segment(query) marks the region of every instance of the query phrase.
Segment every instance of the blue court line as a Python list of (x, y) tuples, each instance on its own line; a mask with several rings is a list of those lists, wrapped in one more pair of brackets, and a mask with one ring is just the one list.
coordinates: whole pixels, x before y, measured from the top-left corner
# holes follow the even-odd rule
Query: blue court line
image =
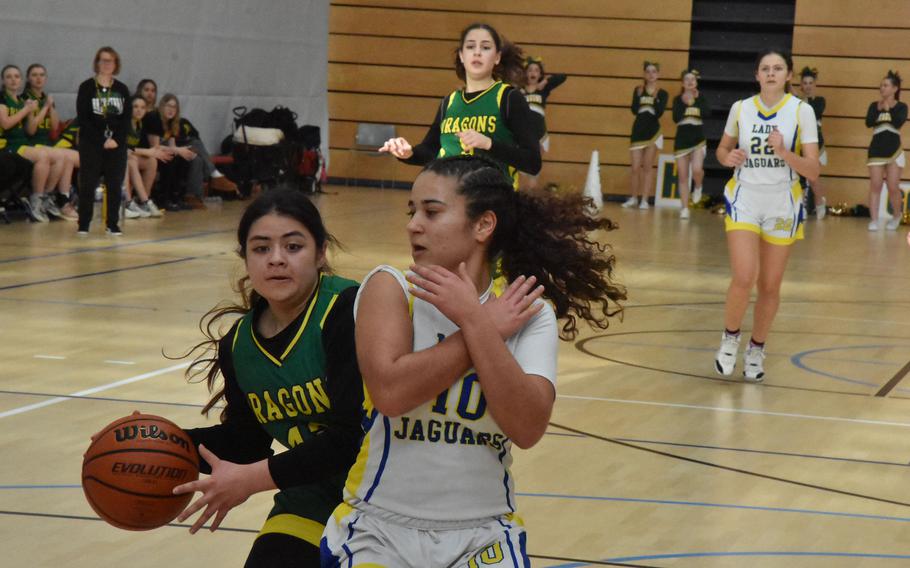
[(132, 247), (178, 240), (190, 239), (222, 233), (234, 233), (235, 229), (228, 230), (206, 231), (184, 235), (126, 243), (90, 248), (89, 247), (76, 249), (58, 253), (51, 253), (44, 255), (23, 256), (0, 260), (0, 264), (4, 264), (23, 261), (43, 259), (64, 256), (74, 255), (89, 252), (97, 252)]
[[(814, 369), (802, 362), (803, 358), (815, 354), (825, 352), (845, 350), (888, 348), (906, 348), (906, 345), (859, 345), (852, 346), (825, 348), (806, 350), (795, 354), (791, 356), (791, 363), (795, 366), (807, 372), (850, 383), (867, 386), (876, 387), (880, 387), (879, 383), (872, 382), (854, 379)], [(897, 388), (896, 391), (908, 392), (910, 389), (904, 388)]]
[[(609, 558), (604, 561), (618, 563), (651, 560), (682, 558), (717, 557), (822, 557), (855, 558), (900, 559), (910, 559), (910, 555), (906, 555), (879, 553), (863, 553), (812, 551), (748, 551), (734, 552), (704, 552), (657, 554)], [(592, 565), (584, 563), (568, 563), (548, 566), (548, 568), (578, 568)]]
[[(608, 345), (615, 345), (636, 346), (653, 348), (670, 349), (698, 352), (708, 352), (712, 353), (717, 352), (715, 348), (690, 347), (660, 343), (654, 343), (627, 341), (619, 341), (611, 340)], [(833, 361), (848, 362), (862, 364), (888, 366), (894, 366), (894, 363), (875, 360), (865, 359), (831, 358), (826, 358), (825, 361)], [(767, 356), (787, 356), (785, 355), (768, 351)], [(808, 354), (812, 354), (818, 351), (825, 351), (820, 349), (802, 352)], [(831, 350), (848, 349), (846, 348), (833, 348)]]
[(574, 500), (601, 501), (663, 505), (744, 510), (825, 516), (852, 518), (871, 520), (878, 520), (910, 523), (910, 517), (901, 517), (818, 510), (744, 505), (690, 501), (598, 496), (576, 495), (548, 493), (532, 493), (518, 492), (518, 496), (523, 497), (544, 498)]

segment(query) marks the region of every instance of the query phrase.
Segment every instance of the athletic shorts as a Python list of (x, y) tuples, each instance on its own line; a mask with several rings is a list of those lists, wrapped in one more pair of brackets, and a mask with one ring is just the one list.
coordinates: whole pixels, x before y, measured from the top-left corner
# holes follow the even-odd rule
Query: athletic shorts
[(463, 528), (430, 529), (406, 526), (407, 520), (392, 514), (381, 514), (372, 509), (366, 512), (342, 503), (327, 522), (321, 545), (321, 568), (424, 568), (436, 566), (466, 568), (479, 568), (489, 566), (497, 568), (531, 568), (526, 549), (526, 534), (519, 516), (512, 514)]
[(804, 211), (802, 204), (802, 188), (798, 180), (790, 186), (772, 186), (766, 187), (746, 186), (732, 178), (727, 184), (724, 190), (725, 205), (726, 209), (725, 224), (726, 231), (745, 230), (759, 234), (764, 241), (778, 245), (789, 245), (803, 238)]

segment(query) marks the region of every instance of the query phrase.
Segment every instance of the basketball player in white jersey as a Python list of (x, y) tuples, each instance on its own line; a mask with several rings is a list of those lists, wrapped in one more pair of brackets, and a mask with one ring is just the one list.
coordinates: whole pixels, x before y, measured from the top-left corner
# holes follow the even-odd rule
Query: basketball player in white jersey
[(812, 107), (789, 93), (793, 64), (789, 52), (771, 49), (758, 54), (755, 78), (760, 85), (760, 94), (733, 103), (717, 153), (718, 162), (736, 170), (725, 188), (726, 215), (725, 222), (732, 274), (725, 305), (725, 329), (715, 360), (716, 371), (726, 376), (733, 374), (740, 341), (740, 326), (749, 302), (751, 289), (757, 284), (758, 295), (754, 310), (752, 337), (744, 353), (744, 376), (747, 381), (760, 382), (763, 378), (764, 345), (780, 301), (780, 286), (792, 244), (803, 237), (804, 213), (799, 175), (815, 180), (819, 174), (817, 123)]
[[(328, 520), (322, 543), (322, 566), (387, 568), (474, 567), (523, 568), (530, 565), (526, 550), (526, 534), (517, 511), (510, 450), (513, 443), (522, 448), (532, 447), (546, 431), (555, 396), (557, 337), (574, 338), (578, 318), (604, 329), (626, 292), (610, 280), (616, 259), (589, 239), (589, 231), (608, 230), (615, 226), (607, 219), (588, 216), (583, 195), (561, 196), (515, 191), (494, 162), (467, 154), (434, 161), (416, 178), (410, 195), (408, 228), (414, 264), (407, 275), (382, 265), (366, 276), (355, 304), (357, 354), (365, 385), (365, 440), (346, 481), (344, 501)], [(503, 273), (512, 283), (500, 297), (494, 296), (494, 271), (499, 257)], [(544, 294), (554, 307), (537, 298)]]

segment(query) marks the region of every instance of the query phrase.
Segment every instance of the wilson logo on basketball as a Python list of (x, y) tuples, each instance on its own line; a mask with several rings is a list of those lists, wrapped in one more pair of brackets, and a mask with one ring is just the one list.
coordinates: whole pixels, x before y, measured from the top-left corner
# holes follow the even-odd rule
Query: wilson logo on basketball
[(115, 440), (119, 443), (136, 439), (157, 439), (163, 441), (169, 441), (185, 449), (189, 449), (189, 442), (185, 439), (174, 433), (169, 434), (156, 426), (157, 425), (141, 426), (132, 425), (116, 429), (115, 432)]

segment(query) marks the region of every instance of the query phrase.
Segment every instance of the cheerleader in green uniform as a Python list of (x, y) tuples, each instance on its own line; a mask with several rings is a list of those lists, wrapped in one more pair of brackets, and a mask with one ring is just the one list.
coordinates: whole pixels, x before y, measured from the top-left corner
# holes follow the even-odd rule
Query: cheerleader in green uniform
[[(549, 151), (549, 139), (545, 119), (547, 99), (552, 92), (567, 80), (567, 74), (545, 74), (543, 60), (538, 57), (527, 57), (525, 64), (525, 72), (526, 84), (522, 90), (535, 122), (540, 142), (541, 154)], [(520, 186), (524, 189), (535, 189), (539, 175), (521, 174), (522, 182)]]
[(657, 86), (659, 75), (659, 65), (655, 62), (645, 61), (643, 66), (644, 70), (644, 83), (636, 87), (633, 92), (631, 111), (636, 116), (632, 129), (630, 148), (631, 154), (631, 174), (630, 179), (631, 195), (627, 201), (622, 206), (628, 208), (638, 205), (640, 209), (649, 209), (648, 198), (653, 182), (653, 167), (657, 151), (663, 144), (659, 120), (665, 109), (668, 101), (668, 93)]
[[(822, 118), (826, 105), (825, 97), (815, 96), (815, 90), (818, 74), (818, 70), (814, 68), (804, 67), (801, 72), (801, 82), (800, 86), (803, 98), (814, 110), (818, 127), (819, 161), (822, 166), (827, 165), (827, 159), (822, 132)], [(824, 219), (826, 215), (826, 192), (819, 178), (806, 180), (815, 197), (816, 215), (818, 220)]]
[(493, 27), (482, 23), (474, 23), (463, 30), (455, 57), (456, 75), (465, 82), (465, 87), (446, 96), (441, 102), (434, 121), (421, 143), (413, 147), (404, 137), (389, 139), (378, 151), (391, 154), (406, 163), (417, 165), (426, 165), (435, 158), (457, 155), (483, 155), (500, 165), (518, 188), (518, 171), (537, 176), (541, 167), (540, 143), (535, 119), (523, 95), (514, 85), (521, 86), (525, 79), (521, 49), (502, 38)]
[(901, 142), (900, 129), (908, 115), (908, 106), (899, 100), (901, 84), (901, 78), (898, 73), (890, 70), (880, 83), (880, 100), (870, 104), (866, 117), (866, 125), (873, 129), (873, 137), (869, 148), (867, 165), (870, 173), (870, 187), (869, 202), (871, 221), (868, 226), (869, 231), (879, 231), (879, 209), (882, 184), (886, 180), (890, 200), (895, 215), (886, 225), (887, 230), (896, 230), (901, 222), (902, 198), (899, 186), (901, 173), (906, 161)]
[(681, 73), (682, 85), (681, 93), (674, 98), (672, 107), (673, 119), (678, 126), (674, 143), (674, 152), (678, 175), (678, 185), (682, 207), (680, 213), (680, 219), (689, 219), (689, 195), (690, 191), (689, 176), (691, 170), (694, 189), (692, 201), (696, 203), (701, 200), (704, 171), (703, 165), (706, 152), (706, 139), (702, 122), (709, 112), (708, 102), (698, 89), (698, 70), (688, 69)]
[[(25, 127), (29, 138), (30, 145), (47, 150), (51, 159), (59, 168), (59, 177), (54, 185), (48, 179), (48, 189), (44, 194), (44, 209), (47, 214), (75, 221), (78, 217), (70, 202), (73, 173), (78, 164), (78, 152), (72, 149), (60, 148), (55, 147), (51, 139), (51, 133), (58, 130), (60, 123), (59, 116), (52, 96), (46, 93), (47, 71), (43, 65), (35, 63), (27, 67), (25, 88), (21, 98), (36, 100), (39, 108), (29, 116)], [(58, 207), (53, 194), (55, 189), (66, 198), (67, 205), (61, 211)], [(52, 173), (51, 177), (55, 177), (57, 172), (52, 165)]]
[(31, 219), (36, 222), (48, 222), (47, 201), (44, 196), (46, 189), (58, 180), (61, 168), (52, 158), (49, 149), (30, 145), (29, 137), (26, 128), (28, 117), (39, 109), (39, 102), (19, 96), (22, 85), (22, 72), (16, 65), (7, 65), (0, 72), (3, 83), (3, 91), (0, 95), (0, 148), (6, 151), (15, 153), (28, 160), (33, 164), (31, 183), (32, 193), (28, 199), (23, 197), (22, 201)]

